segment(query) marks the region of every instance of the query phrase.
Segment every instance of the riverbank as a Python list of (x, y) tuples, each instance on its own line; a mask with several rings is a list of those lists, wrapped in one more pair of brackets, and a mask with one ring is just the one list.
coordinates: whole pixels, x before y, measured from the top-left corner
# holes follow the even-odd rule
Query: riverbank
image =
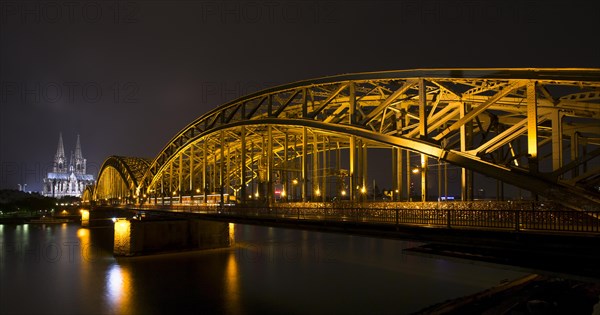
[(561, 278), (544, 276), (536, 274), (531, 274), (510, 282), (506, 282), (492, 288), (467, 296), (442, 302), (426, 308), (416, 313), (420, 315), (439, 314), (592, 314), (600, 309), (599, 299), (600, 291), (600, 283), (585, 282)]
[[(0, 224), (23, 224), (31, 222), (33, 220), (37, 220), (41, 218), (41, 215), (37, 215), (33, 216), (4, 216), (0, 217)], [(81, 222), (81, 215), (60, 215), (52, 216), (49, 218), (60, 219), (65, 219), (71, 222)]]

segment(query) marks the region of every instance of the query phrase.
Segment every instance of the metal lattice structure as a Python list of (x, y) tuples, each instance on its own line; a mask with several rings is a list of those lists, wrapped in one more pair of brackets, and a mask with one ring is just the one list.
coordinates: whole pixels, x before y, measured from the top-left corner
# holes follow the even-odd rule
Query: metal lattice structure
[[(391, 172), (394, 200), (401, 201), (410, 183), (410, 155), (421, 155), (421, 198), (427, 200), (427, 173), (429, 160), (433, 159), (461, 167), (462, 200), (471, 200), (473, 171), (518, 187), (575, 209), (600, 210), (600, 170), (597, 166), (600, 153), (600, 69), (436, 69), (348, 74), (298, 82), (263, 90), (222, 105), (196, 119), (174, 136), (151, 163), (141, 160), (111, 157), (103, 165), (95, 192), (95, 200), (124, 194), (141, 202), (184, 201), (183, 197), (201, 196), (204, 202), (210, 200), (209, 195), (218, 195), (221, 205), (229, 198), (241, 203), (261, 201), (270, 205), (275, 200), (323, 201), (334, 196), (359, 201), (367, 183), (367, 150), (372, 149), (388, 149), (392, 158)], [(107, 169), (114, 169), (125, 184), (118, 187), (102, 179)]]
[(110, 156), (104, 162), (100, 170), (97, 182), (93, 195), (93, 200), (110, 199), (122, 199), (131, 198), (139, 192), (139, 188), (143, 178), (148, 169), (151, 162), (147, 159), (139, 158), (116, 156)]

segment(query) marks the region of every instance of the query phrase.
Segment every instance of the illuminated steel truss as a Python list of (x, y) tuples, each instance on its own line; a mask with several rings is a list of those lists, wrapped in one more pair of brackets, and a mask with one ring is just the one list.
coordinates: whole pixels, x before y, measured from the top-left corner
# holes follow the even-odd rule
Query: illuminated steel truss
[[(327, 77), (279, 86), (248, 95), (220, 106), (200, 117), (184, 128), (171, 140), (151, 163), (138, 159), (110, 157), (101, 169), (94, 199), (115, 197), (117, 193), (139, 201), (145, 195), (144, 202), (156, 202), (166, 197), (202, 195), (217, 194), (224, 203), (226, 196), (236, 196), (237, 202), (246, 203), (258, 200), (271, 205), (275, 198), (300, 200), (305, 201), (320, 201), (333, 196), (345, 196), (351, 200), (360, 200), (367, 184), (367, 149), (379, 148), (389, 149), (392, 157), (391, 173), (395, 200), (400, 201), (409, 184), (410, 155), (421, 155), (421, 194), (424, 201), (427, 197), (427, 164), (433, 159), (461, 167), (462, 199), (472, 199), (472, 171), (524, 189), (575, 209), (600, 209), (600, 170), (597, 166), (600, 153), (600, 69), (436, 69), (362, 73)], [(117, 174), (125, 182), (118, 187), (108, 179)]]
[[(96, 186), (94, 190), (94, 195), (93, 199), (97, 200), (113, 198), (121, 199), (126, 198), (130, 198), (134, 193), (138, 193), (138, 188), (152, 161), (142, 158), (115, 156), (109, 156), (104, 162), (100, 170)], [(84, 200), (86, 199), (84, 195)]]

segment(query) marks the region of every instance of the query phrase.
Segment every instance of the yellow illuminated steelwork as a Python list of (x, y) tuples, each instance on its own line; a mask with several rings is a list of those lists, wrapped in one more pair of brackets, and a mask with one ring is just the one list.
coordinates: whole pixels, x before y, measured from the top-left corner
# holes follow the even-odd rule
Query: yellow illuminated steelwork
[[(327, 183), (335, 181), (352, 189), (347, 192), (351, 201), (361, 200), (366, 192), (368, 158), (374, 148), (395, 151), (395, 171), (391, 171), (396, 190), (403, 178), (421, 172), (422, 196), (427, 192), (427, 164), (416, 170), (402, 167), (401, 156), (409, 152), (460, 167), (462, 192), (472, 191), (473, 171), (525, 189), (575, 209), (600, 209), (592, 168), (584, 164), (596, 156), (600, 146), (600, 98), (597, 92), (600, 88), (600, 69), (437, 69), (348, 74), (297, 82), (250, 94), (215, 108), (193, 121), (177, 134), (152, 161), (112, 156), (103, 165), (94, 194), (94, 200), (133, 196), (136, 191), (148, 192), (159, 203), (175, 205), (188, 202), (193, 192), (210, 191), (225, 196), (250, 196), (255, 192), (249, 189), (261, 190), (268, 203), (275, 199), (274, 185), (294, 185), (294, 200), (298, 184), (304, 202), (320, 184), (320, 195), (326, 195)], [(586, 130), (578, 136), (564, 136), (560, 116), (567, 113), (572, 130)], [(540, 175), (537, 165), (547, 165), (543, 159), (553, 161), (551, 170)], [(574, 148), (570, 159), (562, 150), (562, 146)], [(584, 169), (584, 174), (570, 175), (571, 171)], [(177, 200), (170, 195), (174, 190), (182, 197)], [(461, 194), (466, 201), (473, 196)], [(586, 151), (586, 157), (575, 155)]]

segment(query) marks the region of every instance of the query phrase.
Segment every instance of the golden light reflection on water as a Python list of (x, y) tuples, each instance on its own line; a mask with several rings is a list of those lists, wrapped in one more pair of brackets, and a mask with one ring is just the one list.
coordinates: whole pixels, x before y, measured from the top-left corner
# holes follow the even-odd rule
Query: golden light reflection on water
[(83, 261), (90, 261), (91, 257), (90, 235), (89, 230), (86, 228), (79, 228), (77, 231), (77, 236), (79, 240), (80, 244), (80, 248)]
[(132, 292), (132, 279), (130, 271), (125, 267), (114, 263), (108, 270), (106, 277), (106, 284), (105, 295), (113, 312), (117, 314), (131, 313), (130, 307)]
[(83, 239), (87, 239), (89, 242), (89, 233), (88, 229), (80, 228), (79, 228), (77, 232), (78, 239), (79, 238), (82, 242), (83, 244)]
[(229, 223), (229, 246), (233, 246), (235, 243), (235, 224), (233, 223)]
[(242, 311), (240, 303), (240, 288), (239, 269), (238, 264), (236, 258), (235, 252), (231, 251), (229, 254), (225, 271), (225, 298), (227, 307), (229, 308), (228, 313), (234, 314), (238, 314)]

